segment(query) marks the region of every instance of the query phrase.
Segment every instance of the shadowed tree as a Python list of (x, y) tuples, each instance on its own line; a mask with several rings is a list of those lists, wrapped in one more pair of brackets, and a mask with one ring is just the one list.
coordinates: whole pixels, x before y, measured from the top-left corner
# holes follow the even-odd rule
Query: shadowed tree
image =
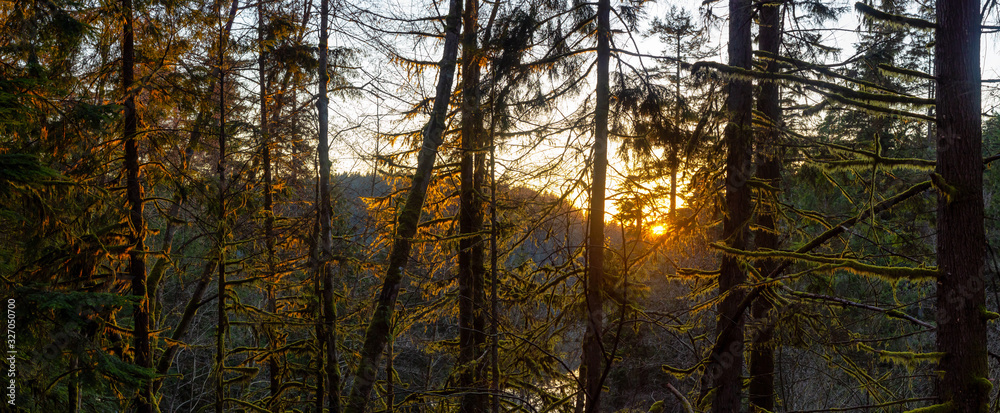
[[(759, 87), (757, 108), (762, 116), (762, 125), (759, 130), (756, 155), (760, 161), (756, 171), (756, 178), (767, 186), (760, 192), (756, 208), (758, 230), (754, 231), (754, 248), (774, 250), (780, 246), (776, 229), (777, 192), (780, 188), (782, 160), (780, 156), (779, 142), (781, 125), (780, 84), (774, 81), (762, 81)], [(759, 328), (751, 344), (749, 367), (750, 381), (748, 389), (751, 411), (774, 411), (774, 377), (773, 322), (767, 318), (774, 306), (766, 293), (754, 299), (751, 312), (754, 319), (760, 321)], [(759, 12), (759, 32), (758, 41), (766, 73), (777, 73), (779, 68), (778, 61), (771, 57), (778, 55), (780, 51), (782, 27), (780, 17), (782, 8), (780, 3), (762, 3)], [(759, 265), (760, 274), (768, 275), (777, 268), (776, 260), (764, 260)]]
[(980, 23), (979, 0), (938, 0), (937, 5), (937, 37), (935, 45), (937, 86), (936, 106), (937, 114), (937, 165), (933, 180), (938, 189), (937, 256), (939, 271), (937, 286), (937, 348), (943, 355), (938, 369), (943, 372), (938, 378), (936, 385), (941, 411), (968, 412), (986, 412), (992, 384), (989, 380), (987, 357), (987, 316), (983, 276), (985, 245), (983, 189), (980, 64)]
[[(727, 151), (725, 185), (725, 214), (723, 222), (723, 240), (728, 247), (745, 251), (748, 245), (747, 226), (751, 216), (751, 194), (747, 182), (751, 175), (752, 99), (752, 82), (746, 77), (734, 77), (729, 81), (726, 111), (729, 119), (724, 131), (724, 141)], [(746, 274), (740, 259), (730, 255), (723, 255), (717, 286), (722, 299), (718, 307), (718, 315), (716, 328), (717, 342), (712, 351), (706, 372), (715, 391), (711, 411), (718, 413), (735, 413), (741, 410), (744, 316), (739, 307), (744, 295), (739, 286), (746, 282)], [(752, 9), (750, 0), (729, 0), (729, 20), (728, 45), (729, 67), (751, 69), (751, 25)]]
[[(134, 362), (137, 366), (148, 369), (152, 367), (152, 355), (149, 335), (150, 321), (150, 308), (146, 285), (147, 277), (145, 261), (145, 224), (143, 214), (143, 191), (140, 179), (140, 167), (138, 151), (137, 124), (134, 77), (134, 50), (133, 5), (131, 0), (122, 0), (122, 12), (124, 16), (122, 51), (122, 89), (124, 97), (124, 127), (123, 136), (125, 144), (126, 194), (129, 210), (128, 222), (129, 226), (129, 241), (132, 246), (129, 251), (129, 275), (131, 279), (131, 293), (140, 300), (134, 305), (133, 320)], [(152, 380), (142, 380), (136, 404), (137, 413), (152, 413), (153, 407)]]
[(459, 260), (458, 276), (459, 292), (459, 381), (458, 386), (467, 392), (462, 396), (461, 411), (465, 413), (475, 413), (484, 412), (486, 408), (486, 390), (483, 386), (483, 355), (486, 338), (485, 321), (485, 283), (484, 242), (483, 189), (485, 160), (484, 143), (483, 112), (481, 106), (480, 73), (482, 54), (478, 45), (479, 25), (479, 0), (466, 0), (463, 16), (462, 56), (461, 155), (460, 173)]
[(610, 87), (609, 82), (610, 42), (610, 0), (599, 0), (597, 7), (597, 60), (596, 65), (597, 77), (594, 119), (594, 139), (589, 214), (589, 240), (587, 246), (587, 262), (588, 268), (585, 289), (586, 328), (583, 341), (582, 362), (580, 373), (584, 387), (586, 413), (596, 413), (600, 411), (600, 399), (602, 384), (604, 352), (602, 342), (603, 314), (603, 287), (605, 275), (605, 209), (608, 154), (608, 128)]
[(346, 413), (364, 413), (375, 378), (379, 362), (389, 337), (394, 308), (405, 268), (408, 262), (413, 238), (416, 234), (419, 221), (438, 150), (446, 126), (445, 122), (454, 78), (460, 38), (462, 10), (462, 0), (450, 0), (446, 24), (446, 33), (440, 72), (430, 119), (422, 131), (423, 143), (418, 155), (417, 163), (404, 204), (396, 219), (395, 230), (385, 276), (372, 318), (366, 330), (361, 352), (361, 358), (354, 374), (354, 383), (347, 398)]
[(329, 102), (328, 93), (329, 74), (328, 69), (328, 21), (330, 10), (329, 0), (321, 0), (319, 44), (319, 86), (317, 106), (319, 114), (318, 154), (319, 158), (319, 204), (317, 209), (319, 225), (319, 248), (320, 256), (317, 276), (322, 279), (322, 319), (319, 334), (323, 354), (320, 371), (326, 375), (320, 379), (321, 385), (317, 384), (317, 412), (322, 412), (324, 403), (331, 413), (340, 413), (340, 374), (336, 346), (336, 309), (334, 301), (333, 268), (331, 261), (333, 256), (332, 243), (330, 173), (331, 167), (328, 131), (329, 130), (328, 111)]

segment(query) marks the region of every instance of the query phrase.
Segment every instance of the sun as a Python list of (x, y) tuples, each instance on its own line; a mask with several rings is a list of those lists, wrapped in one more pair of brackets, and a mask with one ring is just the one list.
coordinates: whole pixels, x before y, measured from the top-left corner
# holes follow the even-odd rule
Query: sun
[(657, 225), (653, 225), (650, 229), (650, 233), (654, 235), (662, 235), (666, 232), (666, 228), (664, 225), (660, 224), (655, 224)]

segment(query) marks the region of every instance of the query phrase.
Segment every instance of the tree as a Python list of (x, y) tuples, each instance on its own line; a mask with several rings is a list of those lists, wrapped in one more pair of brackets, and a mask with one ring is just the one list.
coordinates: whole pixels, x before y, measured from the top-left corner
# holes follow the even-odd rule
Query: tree
[[(729, 119), (725, 129), (725, 146), (727, 151), (725, 185), (725, 215), (723, 221), (722, 239), (729, 248), (744, 250), (748, 247), (747, 225), (751, 217), (751, 205), (750, 188), (747, 184), (751, 173), (751, 134), (752, 84), (749, 79), (736, 77), (729, 81), (726, 109)], [(744, 317), (739, 307), (744, 295), (739, 286), (746, 282), (746, 274), (740, 259), (726, 254), (722, 259), (718, 283), (719, 293), (723, 298), (718, 307), (718, 316), (716, 328), (717, 342), (713, 349), (706, 372), (711, 377), (715, 391), (712, 412), (740, 412), (743, 363), (743, 343)], [(751, 65), (751, 24), (752, 8), (749, 0), (729, 0), (729, 40), (728, 45), (729, 67), (749, 69)]]
[[(135, 91), (133, 83), (134, 73), (134, 50), (133, 13), (131, 0), (122, 0), (122, 11), (125, 16), (123, 30), (122, 57), (122, 88), (124, 99), (124, 128), (126, 183), (126, 195), (130, 210), (128, 222), (130, 230), (129, 241), (133, 245), (129, 252), (129, 274), (131, 278), (132, 294), (140, 298), (134, 307), (133, 314), (134, 361), (137, 366), (148, 369), (152, 368), (152, 357), (150, 339), (150, 306), (146, 287), (147, 276), (145, 264), (145, 226), (143, 214), (143, 200), (138, 149)], [(152, 380), (144, 380), (137, 401), (137, 413), (153, 413)]]
[(228, 34), (223, 25), (222, 1), (216, 3), (216, 12), (219, 26), (218, 31), (217, 57), (218, 71), (218, 115), (219, 119), (217, 135), (218, 143), (218, 157), (216, 167), (218, 183), (218, 207), (216, 240), (218, 257), (217, 292), (217, 314), (215, 364), (214, 368), (215, 380), (215, 413), (223, 413), (227, 402), (226, 387), (226, 358), (227, 354), (226, 337), (229, 332), (229, 321), (227, 302), (229, 291), (227, 284), (228, 257), (227, 252), (229, 236), (227, 206), (227, 193), (226, 160), (227, 156), (226, 115), (226, 89), (227, 57), (226, 53)]
[(486, 410), (486, 395), (483, 380), (485, 363), (479, 362), (485, 351), (486, 329), (484, 240), (482, 234), (484, 227), (483, 204), (485, 165), (483, 115), (481, 104), (480, 69), (483, 57), (478, 45), (479, 27), (479, 0), (466, 0), (463, 18), (461, 89), (462, 102), (461, 111), (461, 142), (459, 232), (462, 237), (459, 244), (458, 282), (459, 286), (459, 356), (458, 360), (459, 376), (459, 387), (467, 390), (462, 397), (461, 408), (462, 413), (480, 413)]
[(603, 289), (605, 274), (605, 226), (604, 222), (606, 194), (609, 103), (610, 80), (609, 75), (610, 47), (610, 0), (599, 0), (597, 10), (597, 70), (596, 99), (594, 113), (594, 138), (590, 200), (588, 211), (589, 238), (587, 248), (586, 307), (586, 328), (583, 345), (582, 363), (580, 371), (584, 387), (586, 413), (600, 413), (600, 398), (604, 373), (602, 369), (605, 356), (602, 342), (603, 330)]
[(445, 119), (454, 78), (458, 49), (462, 7), (461, 0), (450, 0), (448, 16), (446, 20), (446, 34), (438, 83), (430, 120), (423, 131), (423, 145), (418, 156), (418, 161), (404, 205), (397, 218), (391, 250), (385, 276), (375, 311), (366, 330), (359, 363), (354, 375), (354, 383), (349, 394), (346, 409), (346, 413), (364, 413), (374, 381), (379, 360), (383, 353), (388, 338), (395, 303), (406, 264), (409, 259), (412, 240), (416, 231), (438, 149), (445, 126)]
[[(776, 250), (779, 246), (778, 234), (775, 220), (777, 216), (777, 193), (780, 189), (782, 161), (778, 147), (781, 129), (780, 85), (773, 81), (762, 81), (759, 86), (757, 107), (763, 118), (761, 130), (758, 135), (757, 155), (760, 160), (755, 177), (769, 188), (762, 191), (757, 203), (757, 226), (761, 229), (754, 232), (754, 248)], [(773, 327), (769, 318), (773, 305), (766, 294), (753, 301), (752, 317), (762, 322), (759, 331), (753, 340), (749, 365), (750, 381), (748, 391), (751, 408), (769, 412), (774, 410), (774, 374)], [(764, 71), (773, 74), (778, 72), (779, 62), (772, 57), (780, 54), (782, 25), (781, 20), (781, 4), (765, 3), (760, 5), (759, 49), (765, 62)], [(777, 268), (776, 260), (762, 261), (759, 270), (760, 274), (769, 274)]]
[[(337, 354), (336, 325), (336, 306), (334, 302), (333, 269), (331, 261), (333, 256), (332, 245), (330, 178), (331, 163), (329, 155), (330, 151), (328, 133), (328, 85), (329, 81), (328, 66), (328, 32), (329, 0), (321, 0), (319, 47), (319, 86), (317, 107), (319, 112), (319, 133), (318, 152), (320, 168), (319, 173), (319, 195), (317, 212), (319, 225), (319, 247), (320, 257), (316, 275), (322, 279), (322, 327), (318, 331), (324, 354), (321, 358), (320, 371), (325, 373), (323, 386), (317, 386), (317, 411), (321, 412), (325, 403), (331, 413), (340, 413), (340, 374)], [(324, 402), (324, 392), (329, 401)]]
[[(707, 29), (696, 25), (689, 13), (672, 5), (663, 20), (656, 18), (652, 23), (651, 32), (657, 34), (667, 48), (664, 52), (672, 52), (671, 56), (674, 73), (670, 80), (674, 87), (672, 99), (672, 107), (666, 110), (670, 120), (661, 133), (665, 137), (662, 141), (668, 152), (667, 164), (670, 176), (669, 210), (668, 214), (671, 219), (676, 218), (678, 184), (677, 178), (681, 165), (681, 156), (685, 146), (694, 146), (693, 139), (697, 138), (694, 133), (689, 133), (684, 125), (694, 112), (691, 103), (693, 96), (691, 77), (682, 78), (682, 69), (691, 65), (686, 60), (699, 60), (707, 57), (711, 54), (706, 50)], [(682, 86), (688, 86), (688, 90), (682, 90)]]
[(985, 246), (983, 191), (980, 50), (981, 25), (978, 1), (962, 0), (958, 1), (937, 1), (937, 34), (935, 46), (935, 70), (937, 78), (937, 164), (933, 180), (938, 190), (938, 237), (937, 248), (938, 274), (936, 299), (937, 343), (938, 351), (943, 353), (939, 367), (943, 373), (936, 382), (936, 392), (942, 409), (959, 412), (986, 412), (992, 384), (988, 379), (987, 348), (987, 316), (983, 275)]

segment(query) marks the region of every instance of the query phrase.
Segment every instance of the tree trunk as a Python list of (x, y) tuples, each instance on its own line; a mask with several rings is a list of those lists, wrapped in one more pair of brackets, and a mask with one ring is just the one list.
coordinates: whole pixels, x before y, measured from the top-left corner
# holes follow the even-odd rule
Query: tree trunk
[(461, 401), (461, 413), (480, 413), (485, 412), (487, 401), (482, 379), (483, 366), (478, 361), (484, 350), (485, 338), (485, 296), (484, 292), (485, 274), (483, 238), (481, 234), (484, 224), (482, 193), (483, 175), (483, 135), (480, 84), (480, 54), (477, 43), (479, 8), (479, 0), (465, 0), (464, 21), (464, 34), (462, 42), (462, 86), (461, 133), (462, 145), (459, 225), (460, 229), (458, 281), (459, 285), (459, 333), (458, 386), (465, 391)]
[(609, 104), (610, 17), (610, 0), (599, 0), (597, 11), (597, 81), (595, 109), (595, 137), (593, 157), (593, 173), (589, 212), (588, 273), (586, 288), (587, 325), (584, 337), (580, 374), (584, 377), (585, 413), (596, 413), (600, 411), (600, 401), (603, 353), (602, 338), (604, 266), (605, 240), (604, 233), (605, 225), (604, 221), (606, 194), (607, 147)]
[[(156, 366), (157, 375), (164, 375), (168, 372), (179, 347), (173, 342), (179, 342), (186, 334), (201, 303), (201, 298), (209, 285), (214, 268), (216, 264), (214, 260), (205, 266), (202, 274), (191, 298), (186, 305), (180, 320), (171, 334), (171, 340), (167, 343), (167, 347), (157, 361)], [(209, 119), (208, 112), (202, 111), (197, 116), (192, 130), (182, 163), (182, 169), (187, 169), (188, 161), (194, 152), (193, 148), (200, 143), (202, 135), (202, 128), (206, 126)], [(233, 24), (238, 6), (238, 1), (234, 1), (230, 7), (223, 37), (228, 39)], [(156, 291), (162, 272), (153, 271), (150, 278), (150, 297)], [(158, 392), (163, 382), (162, 378), (154, 379), (154, 393)], [(214, 79), (206, 89), (211, 91), (217, 86)], [(165, 246), (170, 245), (165, 242)]]
[[(761, 296), (753, 302), (751, 311), (754, 319), (761, 321), (761, 328), (753, 340), (750, 356), (750, 369), (749, 400), (752, 411), (774, 411), (774, 370), (773, 329), (767, 325), (766, 320), (773, 306), (766, 296)], [(758, 178), (772, 187), (779, 188), (781, 183), (781, 159), (778, 148), (782, 116), (780, 102), (780, 85), (776, 82), (761, 82), (757, 105), (759, 111), (764, 117), (768, 125), (760, 134), (760, 139), (758, 156), (761, 161), (756, 173)], [(780, 3), (770, 3), (760, 6), (759, 45), (760, 50), (774, 56), (780, 53), (781, 36)], [(764, 191), (757, 205), (757, 225), (762, 229), (754, 233), (755, 248), (778, 249), (779, 242), (775, 228), (775, 215), (774, 206), (768, 203), (770, 197), (778, 194), (768, 194)], [(760, 274), (769, 274), (777, 268), (777, 261), (767, 260), (760, 264)], [(765, 72), (778, 73), (778, 63), (766, 57)]]
[[(218, 253), (218, 284), (217, 313), (218, 323), (216, 333), (215, 371), (216, 375), (215, 391), (216, 399), (215, 407), (216, 413), (223, 413), (225, 409), (225, 362), (226, 350), (225, 337), (228, 331), (228, 316), (226, 306), (226, 272), (227, 268), (226, 247), (227, 240), (226, 207), (226, 196), (227, 182), (225, 172), (226, 145), (225, 118), (226, 111), (225, 102), (225, 76), (226, 72), (225, 63), (226, 31), (220, 26), (217, 61), (219, 65), (218, 78), (218, 98), (219, 120), (218, 141), (219, 151), (217, 167), (217, 173), (219, 181), (218, 196), (218, 228), (217, 233)], [(219, 16), (220, 24), (222, 19), (220, 10)]]
[(332, 255), (332, 245), (330, 177), (331, 163), (329, 156), (328, 117), (328, 84), (329, 80), (328, 65), (328, 28), (329, 0), (322, 0), (319, 45), (319, 98), (317, 103), (319, 115), (319, 142), (318, 146), (320, 169), (319, 173), (320, 197), (319, 213), (320, 231), (320, 257), (319, 268), (323, 283), (322, 301), (323, 311), (323, 340), (325, 344), (325, 382), (327, 398), (327, 408), (330, 413), (340, 413), (340, 374), (336, 345), (336, 308), (334, 300), (334, 272), (331, 263)]
[(953, 412), (986, 412), (991, 385), (988, 376), (985, 295), (983, 273), (985, 247), (983, 189), (980, 71), (980, 28), (979, 0), (938, 0), (937, 7), (936, 71), (938, 82), (936, 103), (937, 117), (937, 172), (939, 180), (937, 259), (940, 273), (937, 284), (937, 347), (944, 355), (940, 363), (936, 391), (941, 403), (950, 404)]
[[(742, 250), (747, 249), (747, 226), (751, 211), (751, 194), (747, 182), (751, 175), (752, 97), (752, 84), (749, 80), (734, 78), (728, 85), (729, 91), (726, 103), (729, 119), (724, 132), (725, 143), (728, 149), (725, 182), (726, 214), (723, 225), (723, 239), (729, 247)], [(719, 345), (714, 346), (706, 373), (710, 375), (716, 391), (711, 411), (718, 413), (740, 412), (742, 386), (744, 317), (736, 312), (744, 295), (737, 287), (745, 282), (746, 276), (737, 257), (725, 255), (722, 259), (719, 281), (719, 291), (724, 297), (718, 308), (717, 328)], [(749, 0), (729, 0), (730, 19), (728, 53), (730, 66), (751, 69), (751, 9)]]
[(423, 132), (423, 144), (418, 156), (417, 166), (404, 205), (397, 218), (393, 240), (385, 277), (372, 319), (367, 328), (358, 366), (354, 376), (354, 382), (346, 406), (346, 413), (364, 413), (374, 383), (379, 361), (390, 333), (389, 329), (404, 270), (409, 258), (412, 240), (415, 235), (438, 149), (441, 144), (454, 77), (458, 49), (463, 0), (450, 0), (449, 13), (446, 22), (446, 35), (440, 73), (431, 118)]
[[(277, 281), (276, 275), (273, 193), (273, 185), (271, 151), (271, 138), (269, 128), (267, 86), (265, 63), (264, 35), (265, 29), (264, 2), (259, 2), (257, 6), (258, 32), (258, 47), (260, 47), (258, 59), (260, 133), (264, 188), (264, 230), (267, 272), (266, 277), (266, 312), (271, 315), (276, 315), (277, 310), (275, 285)], [(267, 343), (270, 356), (267, 361), (269, 390), (271, 399), (269, 403), (274, 411), (278, 409), (276, 403), (278, 399), (280, 387), (280, 373), (278, 363), (274, 352), (277, 347), (276, 339), (278, 335), (272, 322), (263, 327), (267, 338)]]
[[(124, 98), (124, 130), (125, 154), (124, 161), (126, 172), (126, 196), (129, 207), (129, 240), (133, 247), (128, 252), (132, 295), (139, 297), (139, 301), (134, 305), (133, 314), (134, 362), (139, 368), (152, 368), (152, 357), (149, 333), (150, 319), (149, 314), (150, 308), (147, 292), (147, 278), (145, 258), (145, 225), (143, 213), (142, 186), (139, 178), (140, 172), (134, 87), (134, 46), (133, 9), (132, 0), (122, 0), (122, 6), (125, 19), (123, 30), (122, 57), (122, 83)], [(153, 404), (152, 382), (144, 379), (140, 385), (136, 408), (137, 413), (151, 413)]]

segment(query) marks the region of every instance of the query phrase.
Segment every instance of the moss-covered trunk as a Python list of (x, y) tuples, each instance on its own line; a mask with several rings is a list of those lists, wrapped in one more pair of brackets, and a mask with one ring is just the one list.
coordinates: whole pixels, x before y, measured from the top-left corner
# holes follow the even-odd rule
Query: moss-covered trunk
[(390, 334), (389, 329), (405, 267), (409, 259), (412, 241), (416, 233), (427, 190), (433, 171), (433, 166), (446, 124), (446, 116), (455, 75), (462, 11), (462, 0), (450, 0), (449, 11), (446, 21), (445, 43), (434, 103), (430, 119), (423, 131), (423, 140), (409, 190), (402, 208), (398, 215), (391, 249), (382, 288), (377, 300), (375, 311), (366, 331), (358, 365), (354, 375), (354, 384), (348, 397), (346, 413), (364, 413), (374, 383), (379, 361)]
[[(131, 280), (131, 294), (139, 298), (133, 309), (133, 328), (134, 362), (139, 368), (152, 368), (152, 356), (149, 331), (150, 327), (150, 307), (147, 292), (147, 277), (145, 257), (145, 224), (143, 215), (142, 184), (140, 180), (140, 168), (138, 151), (137, 122), (134, 84), (134, 48), (133, 5), (131, 0), (122, 0), (122, 12), (124, 16), (122, 51), (122, 89), (124, 97), (124, 126), (123, 135), (125, 156), (126, 196), (129, 209), (128, 221), (130, 230), (129, 241), (132, 246), (129, 252), (129, 273)], [(136, 400), (136, 412), (141, 413), (151, 413), (153, 404), (152, 384), (150, 380), (142, 380), (139, 387), (139, 394)]]
[[(227, 269), (227, 236), (228, 232), (227, 223), (226, 192), (227, 188), (226, 169), (226, 160), (227, 154), (226, 117), (225, 80), (226, 70), (225, 51), (228, 32), (220, 27), (219, 32), (217, 61), (219, 65), (218, 76), (218, 109), (219, 113), (218, 134), (218, 158), (216, 170), (218, 178), (218, 216), (216, 240), (218, 249), (217, 306), (217, 317), (215, 363), (215, 413), (224, 413), (226, 401), (225, 388), (225, 380), (226, 336), (228, 332), (229, 322), (226, 305), (227, 289), (226, 273)], [(220, 1), (218, 13), (220, 24), (222, 20)]]
[(485, 277), (484, 250), (482, 233), (484, 225), (482, 193), (484, 174), (483, 121), (480, 86), (480, 53), (477, 40), (478, 32), (479, 0), (465, 0), (465, 8), (463, 16), (464, 35), (462, 39), (462, 84), (461, 129), (462, 144), (459, 225), (460, 229), (458, 281), (459, 285), (459, 346), (458, 373), (459, 387), (467, 390), (461, 401), (461, 411), (465, 413), (480, 413), (485, 411), (488, 399), (483, 381), (483, 363), (478, 362), (485, 351)]
[[(745, 78), (733, 78), (729, 84), (726, 104), (729, 120), (724, 132), (724, 138), (727, 149), (725, 188), (726, 210), (723, 225), (723, 240), (729, 247), (741, 250), (747, 249), (747, 225), (751, 217), (751, 193), (747, 182), (751, 175), (752, 99), (752, 83)], [(715, 389), (712, 411), (719, 413), (739, 412), (741, 408), (741, 391), (742, 387), (744, 318), (737, 310), (744, 294), (738, 287), (746, 281), (746, 274), (740, 261), (735, 256), (725, 255), (722, 259), (719, 280), (719, 294), (725, 296), (718, 307), (717, 334), (718, 345), (713, 348), (707, 371)], [(730, 19), (728, 52), (730, 66), (751, 69), (751, 2), (747, 0), (729, 0)]]
[[(329, 0), (322, 0), (320, 13), (319, 56), (319, 93), (317, 106), (319, 114), (319, 138), (318, 146), (319, 168), (319, 206), (318, 210), (320, 227), (319, 241), (320, 259), (318, 268), (322, 281), (322, 300), (323, 326), (320, 330), (325, 353), (324, 368), (325, 375), (324, 380), (327, 410), (331, 413), (340, 413), (340, 372), (337, 352), (336, 325), (336, 307), (334, 301), (334, 273), (332, 263), (332, 220), (330, 185), (331, 162), (329, 157), (328, 118), (328, 108), (329, 104), (328, 91), (329, 74), (328, 69), (328, 28)], [(323, 404), (322, 397), (318, 397), (318, 403)]]
[[(773, 329), (767, 320), (773, 306), (765, 294), (754, 300), (751, 311), (754, 319), (758, 321), (759, 330), (753, 338), (749, 365), (750, 381), (748, 391), (751, 411), (774, 411), (774, 366)], [(761, 130), (757, 156), (760, 161), (756, 174), (758, 179), (776, 189), (780, 189), (782, 161), (779, 148), (780, 129), (782, 122), (780, 99), (780, 85), (776, 82), (761, 82), (757, 105), (758, 111), (762, 114), (767, 125)], [(776, 250), (779, 246), (775, 220), (775, 206), (771, 201), (779, 194), (762, 191), (757, 206), (757, 225), (760, 229), (754, 233), (755, 248)], [(777, 56), (780, 52), (781, 36), (780, 3), (768, 3), (760, 6), (759, 49), (767, 54)], [(766, 275), (775, 270), (778, 263), (774, 260), (765, 260), (760, 265), (760, 273)], [(765, 72), (774, 73), (778, 71), (777, 61), (766, 58)]]

